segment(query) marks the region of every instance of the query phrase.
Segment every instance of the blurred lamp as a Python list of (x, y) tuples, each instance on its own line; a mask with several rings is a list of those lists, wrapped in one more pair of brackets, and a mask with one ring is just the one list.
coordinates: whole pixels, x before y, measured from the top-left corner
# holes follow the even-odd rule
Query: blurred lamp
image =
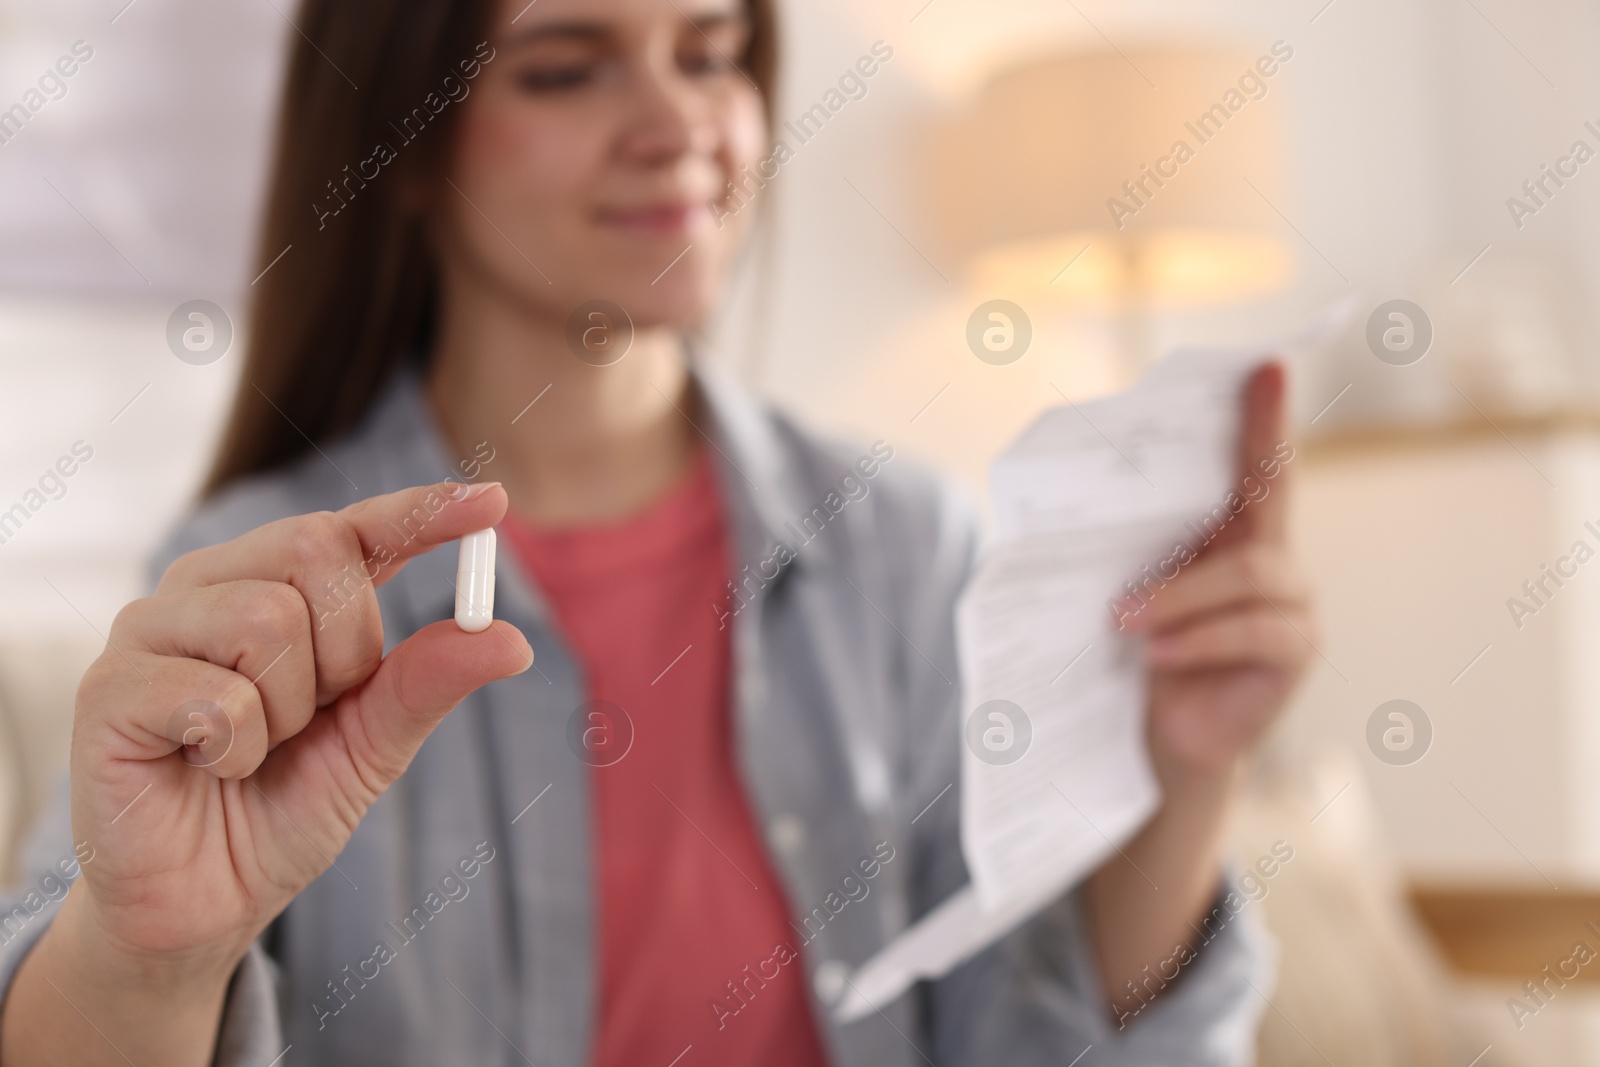
[(1147, 360), (1149, 317), (1159, 311), (1205, 308), (1264, 294), (1287, 282), (1292, 265), (1275, 208), (1281, 201), (1281, 142), (1278, 107), (1286, 81), (1281, 57), (1217, 48), (1183, 48), (1059, 53), (1010, 67), (983, 84), (968, 104), (934, 128), (929, 148), (932, 227), (946, 255), (964, 264), (970, 282), (984, 293), (1036, 304), (1055, 302), (1108, 310), (1118, 315), (1123, 359), (1132, 371)]

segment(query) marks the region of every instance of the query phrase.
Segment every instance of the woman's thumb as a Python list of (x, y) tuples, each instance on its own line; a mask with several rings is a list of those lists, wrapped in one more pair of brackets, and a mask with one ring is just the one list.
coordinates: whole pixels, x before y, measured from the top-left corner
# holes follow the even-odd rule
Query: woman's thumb
[(345, 738), (367, 781), (384, 789), (402, 774), (426, 737), (467, 695), (487, 683), (526, 671), (533, 663), (533, 651), (519, 630), (500, 620), (480, 633), (467, 633), (451, 621), (440, 621), (423, 628), (393, 649), (354, 695), (354, 719), (360, 736)]

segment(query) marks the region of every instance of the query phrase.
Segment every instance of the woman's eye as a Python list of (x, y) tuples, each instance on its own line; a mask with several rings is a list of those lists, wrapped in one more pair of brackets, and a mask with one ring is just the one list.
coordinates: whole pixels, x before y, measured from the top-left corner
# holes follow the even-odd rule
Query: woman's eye
[(697, 74), (714, 74), (729, 73), (735, 70), (735, 65), (717, 51), (706, 51), (685, 56), (680, 59), (680, 66), (686, 73)]
[(574, 64), (531, 68), (522, 71), (518, 76), (518, 81), (521, 86), (532, 91), (548, 91), (572, 88), (583, 84), (591, 78), (592, 74), (591, 66), (587, 64)]

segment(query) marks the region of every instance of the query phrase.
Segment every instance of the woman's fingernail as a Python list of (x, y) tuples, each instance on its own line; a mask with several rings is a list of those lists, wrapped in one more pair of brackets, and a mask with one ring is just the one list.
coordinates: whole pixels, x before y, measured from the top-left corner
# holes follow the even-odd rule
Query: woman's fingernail
[(490, 490), (501, 485), (497, 480), (496, 482), (476, 483), (469, 486), (461, 499), (466, 500), (470, 500), (475, 499)]

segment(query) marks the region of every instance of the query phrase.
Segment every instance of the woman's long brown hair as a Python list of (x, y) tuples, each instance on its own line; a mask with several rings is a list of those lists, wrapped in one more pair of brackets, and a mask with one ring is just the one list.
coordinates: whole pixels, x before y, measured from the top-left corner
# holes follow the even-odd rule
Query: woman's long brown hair
[[(349, 431), (362, 419), (393, 372), (407, 360), (423, 362), (431, 349), (437, 273), (421, 215), (410, 202), (415, 190), (436, 188), (453, 145), (460, 107), (452, 102), (434, 114), (424, 101), (446, 99), (446, 76), (463, 83), (489, 32), (496, 0), (305, 0), (299, 13), (278, 120), (274, 156), (251, 296), (245, 363), (215, 463), (201, 492), (207, 498), (238, 478), (279, 467)], [(762, 93), (770, 122), (777, 66), (777, 30), (772, 0), (747, 0), (752, 33), (742, 65)], [(394, 157), (367, 180), (361, 174), (379, 144), (391, 145)]]

